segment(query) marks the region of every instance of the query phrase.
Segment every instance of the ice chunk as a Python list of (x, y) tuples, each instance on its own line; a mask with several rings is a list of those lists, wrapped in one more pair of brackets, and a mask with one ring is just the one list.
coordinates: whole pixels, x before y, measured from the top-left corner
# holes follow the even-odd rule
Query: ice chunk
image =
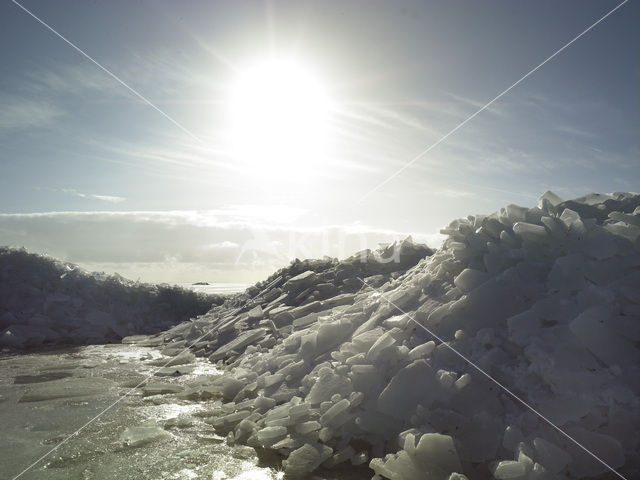
[(295, 477), (304, 475), (316, 469), (320, 464), (326, 460), (333, 454), (333, 450), (328, 446), (317, 443), (315, 444), (306, 444), (292, 452), (289, 456), (283, 463), (285, 474)]
[(83, 378), (70, 377), (44, 382), (45, 383), (30, 384), (26, 392), (21, 396), (19, 403), (46, 401), (55, 399), (80, 397), (104, 394), (114, 383), (104, 378), (87, 377)]
[(320, 373), (318, 379), (313, 385), (305, 400), (313, 405), (316, 405), (331, 398), (336, 393), (346, 397), (353, 391), (351, 380), (341, 375), (338, 375), (329, 369), (323, 369)]
[(161, 368), (155, 372), (155, 376), (179, 376), (192, 373), (196, 367), (193, 365), (185, 365), (183, 366), (174, 366)]
[(549, 231), (552, 236), (557, 239), (564, 237), (567, 233), (568, 229), (565, 223), (555, 216), (552, 217), (542, 216), (541, 221)]
[(243, 387), (244, 387), (245, 383), (241, 381), (231, 377), (224, 377), (222, 385), (222, 392), (223, 398), (228, 401), (233, 400)]
[(316, 274), (312, 271), (308, 270), (288, 280), (283, 286), (283, 291), (291, 293), (299, 292), (315, 283), (316, 278)]
[(489, 276), (486, 272), (482, 272), (478, 270), (468, 268), (465, 269), (455, 278), (454, 283), (463, 293), (469, 292), (486, 281)]
[(602, 361), (608, 365), (617, 365), (621, 366), (638, 364), (640, 360), (640, 351), (630, 342), (616, 333), (615, 329), (611, 324), (612, 313), (607, 307), (593, 307), (588, 309), (572, 321), (569, 326), (574, 335), (595, 355)]
[(293, 307), (284, 305), (286, 306), (281, 306), (269, 311), (269, 317), (273, 322), (276, 328), (281, 328), (285, 326), (289, 325), (294, 321), (295, 317), (291, 312)]
[(147, 364), (151, 365), (164, 367), (168, 367), (187, 364), (193, 363), (196, 359), (195, 355), (187, 349), (181, 347), (178, 349), (180, 353), (168, 359), (165, 357), (161, 357), (147, 362)]
[(528, 480), (554, 480), (555, 477), (544, 468), (540, 463), (535, 462), (528, 476)]
[(447, 475), (452, 472), (461, 471), (462, 469), (452, 437), (445, 435), (434, 433), (425, 433), (420, 439), (413, 455), (413, 459), (422, 471), (428, 472), (434, 476), (440, 474), (446, 473)]
[(586, 233), (587, 229), (581, 218), (579, 214), (571, 209), (565, 208), (561, 214), (560, 218), (565, 224), (569, 230), (570, 233), (574, 235), (580, 240)]
[(542, 324), (537, 314), (535, 314), (532, 310), (528, 310), (517, 315), (511, 317), (507, 319), (507, 323), (509, 332), (509, 337), (516, 343), (522, 346), (526, 345), (532, 336), (536, 335)]
[(150, 382), (143, 387), (143, 391), (145, 395), (152, 395), (167, 394), (178, 393), (184, 390), (184, 388), (182, 385), (169, 383), (157, 382)]
[(391, 330), (384, 334), (374, 343), (366, 354), (365, 358), (369, 361), (375, 363), (378, 358), (380, 354), (383, 350), (392, 346), (396, 343), (395, 339), (393, 338), (393, 334), (398, 332)]
[(535, 456), (537, 461), (545, 467), (545, 469), (553, 473), (559, 473), (571, 462), (572, 458), (566, 451), (546, 440), (538, 437), (534, 439)]
[(454, 385), (457, 390), (460, 390), (464, 388), (471, 383), (472, 378), (470, 374), (466, 373), (465, 373), (456, 380)]
[(493, 475), (496, 479), (500, 480), (515, 479), (522, 479), (526, 478), (527, 473), (526, 468), (524, 464), (517, 461), (512, 461), (507, 460), (499, 462), (493, 471)]
[(513, 225), (513, 229), (514, 233), (518, 235), (522, 238), (527, 241), (541, 243), (548, 241), (549, 236), (544, 226), (537, 225), (524, 222), (518, 222)]
[(392, 379), (378, 398), (377, 407), (379, 411), (393, 417), (408, 419), (413, 415), (418, 404), (428, 408), (442, 394), (442, 390), (433, 370), (425, 360), (417, 360), (399, 371)]
[(127, 446), (135, 448), (143, 446), (170, 438), (172, 435), (156, 425), (155, 422), (148, 422), (136, 427), (128, 427), (121, 435), (121, 441)]
[(258, 431), (256, 435), (259, 442), (264, 446), (272, 445), (283, 438), (287, 435), (287, 428), (283, 426), (270, 426), (262, 429)]
[(346, 293), (344, 294), (337, 295), (328, 299), (321, 301), (321, 303), (323, 310), (327, 310), (332, 309), (339, 306), (352, 304), (356, 296), (357, 295), (353, 294)]
[(550, 290), (569, 293), (581, 290), (586, 286), (584, 272), (585, 260), (583, 255), (579, 253), (575, 253), (566, 256), (558, 257), (555, 261), (548, 278), (548, 286)]
[(331, 468), (352, 458), (356, 451), (349, 444), (348, 446), (335, 453), (334, 455), (322, 464), (322, 466), (327, 468)]
[[(619, 441), (609, 435), (589, 431), (584, 428), (578, 427), (567, 428), (568, 434), (587, 449), (597, 454), (600, 459), (614, 469), (617, 469), (625, 464), (625, 455)], [(592, 477), (609, 472), (608, 468), (594, 459), (585, 456), (582, 450), (570, 444), (570, 448), (574, 451), (573, 457), (577, 459), (577, 455), (582, 455), (580, 462), (574, 461), (569, 466), (570, 473), (577, 478)]]
[(253, 321), (262, 319), (264, 315), (262, 309), (260, 305), (258, 305), (252, 309), (248, 312), (248, 319), (249, 321)]
[(349, 336), (352, 330), (351, 323), (345, 319), (337, 321), (324, 323), (319, 327), (316, 339), (316, 355), (324, 353), (340, 344), (343, 341)]
[(320, 419), (320, 423), (324, 426), (331, 426), (333, 420), (340, 414), (345, 411), (350, 407), (350, 403), (348, 399), (342, 399), (329, 408), (326, 412), (321, 415)]
[(319, 422), (315, 421), (306, 421), (308, 422), (303, 422), (296, 425), (295, 429), (298, 433), (302, 434), (306, 434), (311, 432), (321, 430), (322, 426)]
[(450, 436), (432, 433), (425, 433), (420, 439), (417, 446), (410, 445), (413, 440), (413, 435), (407, 436), (404, 449), (397, 454), (387, 455), (384, 460), (377, 458), (371, 461), (370, 466), (376, 473), (392, 480), (422, 480), (426, 478), (443, 479), (448, 479), (453, 472), (462, 470), (453, 441)]
[(547, 201), (551, 206), (556, 206), (563, 202), (562, 198), (553, 192), (547, 189), (538, 199), (538, 204), (541, 209)]
[(506, 216), (511, 223), (526, 221), (527, 211), (528, 213), (528, 208), (519, 206), (512, 204), (506, 206)]
[(515, 452), (520, 442), (522, 442), (524, 439), (522, 432), (518, 427), (509, 425), (505, 429), (505, 430), (502, 444), (504, 448)]
[(217, 428), (223, 428), (227, 430), (233, 429), (235, 425), (250, 416), (250, 412), (246, 409), (223, 416), (217, 417), (207, 420), (207, 422)]
[(214, 362), (225, 357), (233, 351), (241, 351), (249, 345), (258, 341), (264, 337), (266, 333), (266, 330), (262, 328), (258, 328), (253, 330), (249, 330), (241, 334), (236, 338), (225, 345), (216, 350), (209, 358), (210, 361)]

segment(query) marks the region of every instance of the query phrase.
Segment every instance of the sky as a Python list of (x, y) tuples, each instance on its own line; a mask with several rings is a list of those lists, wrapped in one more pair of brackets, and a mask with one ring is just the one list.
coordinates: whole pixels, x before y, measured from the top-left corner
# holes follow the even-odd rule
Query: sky
[[(531, 207), (548, 188), (567, 200), (591, 192), (640, 191), (640, 4), (629, 1), (482, 111), (476, 112), (618, 5), (615, 0), (519, 1), (241, 1), (17, 1), (42, 23), (10, 0), (0, 2), (0, 245), (22, 246), (94, 269), (152, 282), (256, 282), (296, 257), (343, 256), (408, 236), (437, 246), (441, 228), (457, 217), (493, 212), (510, 203)], [(78, 47), (73, 48), (44, 24)]]

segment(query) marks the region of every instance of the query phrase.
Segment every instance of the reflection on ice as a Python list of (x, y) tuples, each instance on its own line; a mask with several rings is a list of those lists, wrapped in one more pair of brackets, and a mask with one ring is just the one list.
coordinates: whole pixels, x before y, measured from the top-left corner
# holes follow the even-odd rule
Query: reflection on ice
[[(0, 439), (1, 478), (13, 478), (39, 458), (51, 452), (43, 461), (21, 476), (21, 480), (37, 479), (60, 480), (71, 478), (130, 479), (209, 479), (219, 473), (225, 479), (261, 479), (270, 480), (278, 478), (271, 468), (259, 467), (253, 449), (245, 447), (230, 447), (205, 420), (210, 410), (219, 404), (216, 400), (193, 402), (175, 394), (188, 386), (204, 384), (218, 373), (213, 365), (189, 358), (192, 362), (182, 376), (157, 377), (152, 374), (158, 369), (153, 360), (169, 359), (156, 350), (130, 345), (104, 345), (37, 354), (0, 357), (0, 423), (3, 427)], [(124, 395), (129, 394), (75, 436), (68, 437)], [(148, 376), (151, 381), (147, 385), (146, 396), (142, 396), (143, 388), (132, 389)], [(157, 387), (161, 379), (163, 387)]]
[(266, 469), (262, 468), (249, 467), (249, 469), (244, 471), (238, 475), (230, 478), (224, 471), (215, 471), (212, 476), (212, 480), (279, 480), (285, 477), (283, 472), (273, 473)]

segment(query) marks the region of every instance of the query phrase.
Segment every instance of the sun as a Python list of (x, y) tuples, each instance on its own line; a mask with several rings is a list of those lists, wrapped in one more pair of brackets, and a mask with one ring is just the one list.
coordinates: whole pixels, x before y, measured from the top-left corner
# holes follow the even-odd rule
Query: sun
[(317, 77), (301, 64), (290, 60), (269, 58), (241, 71), (233, 83), (229, 103), (229, 119), (232, 147), (235, 157), (252, 171), (261, 175), (284, 178), (297, 177), (312, 170), (326, 151), (331, 102), (324, 87)]

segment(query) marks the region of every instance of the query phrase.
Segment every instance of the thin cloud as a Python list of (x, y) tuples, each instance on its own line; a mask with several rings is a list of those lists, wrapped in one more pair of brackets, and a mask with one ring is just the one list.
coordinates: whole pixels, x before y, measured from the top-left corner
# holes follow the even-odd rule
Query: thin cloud
[(18, 96), (4, 96), (0, 98), (0, 129), (17, 129), (39, 127), (50, 125), (54, 119), (64, 115), (64, 111), (56, 106), (49, 103), (32, 100)]
[(85, 193), (79, 192), (73, 189), (61, 189), (62, 192), (71, 195), (81, 198), (92, 199), (98, 200), (111, 203), (119, 203), (123, 202), (127, 199), (124, 197), (109, 195), (104, 195)]
[(126, 201), (125, 197), (110, 195), (87, 193), (80, 192), (75, 189), (63, 188), (34, 187), (33, 187), (35, 191), (36, 190), (41, 190), (53, 192), (57, 192), (76, 197), (86, 199), (97, 200), (110, 203), (120, 203)]
[(569, 125), (560, 125), (556, 127), (557, 132), (565, 133), (579, 137), (592, 139), (598, 136), (592, 132)]

